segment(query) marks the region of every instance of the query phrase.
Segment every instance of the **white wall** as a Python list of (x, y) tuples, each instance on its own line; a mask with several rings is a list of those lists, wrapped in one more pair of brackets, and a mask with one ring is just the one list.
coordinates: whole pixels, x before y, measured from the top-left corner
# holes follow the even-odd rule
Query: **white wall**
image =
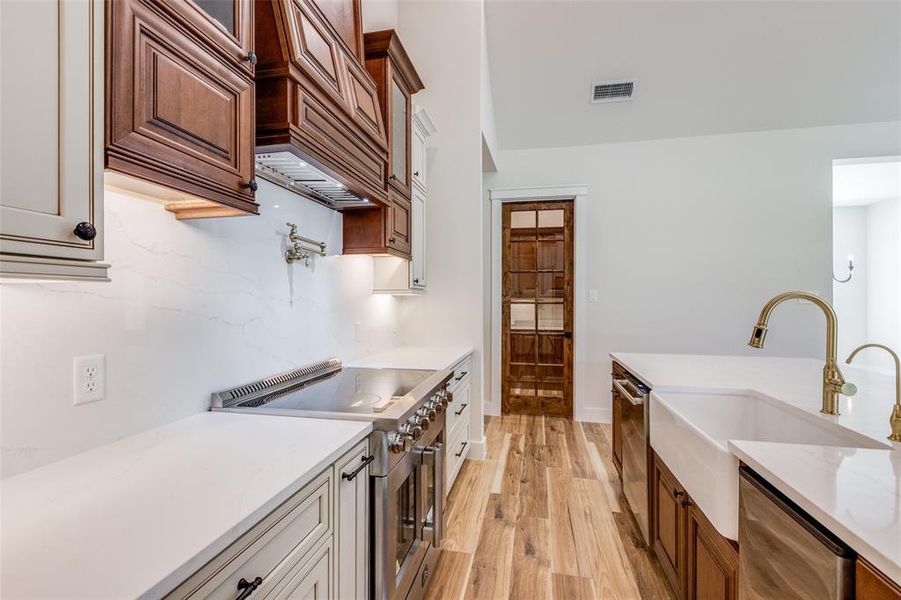
[[(341, 252), (341, 215), (262, 180), (258, 195), (262, 216), (178, 222), (158, 204), (118, 193), (106, 193), (106, 260), (112, 264), (111, 283), (12, 284), (0, 287), (2, 434), (2, 473), (5, 477), (207, 409), (211, 392), (332, 356), (349, 357), (385, 349), (397, 343), (397, 298), (371, 295), (372, 260), (365, 256), (332, 256), (317, 260), (314, 270), (283, 261), (287, 220), (298, 224), (301, 235), (327, 241), (329, 252)], [(106, 353), (106, 399), (79, 407), (72, 404), (73, 356)], [(357, 342), (353, 323), (360, 322), (361, 338)]]
[(440, 0), (427, 2), (400, 2), (397, 31), (426, 87), (414, 100), (429, 111), (438, 129), (430, 139), (428, 195), (428, 295), (401, 303), (401, 337), (408, 344), (466, 345), (475, 348), (472, 390), (471, 434), (476, 454), (482, 451), (483, 425), (481, 399), (484, 395), (482, 243), (481, 118), (480, 78), (482, 19), (482, 3)]
[[(867, 257), (868, 261), (867, 298), (867, 341), (886, 344), (901, 353), (901, 199), (890, 199), (869, 205), (867, 209)], [(890, 369), (894, 368), (892, 362), (884, 353), (868, 349), (870, 365)]]
[[(847, 357), (852, 350), (867, 341), (867, 285), (869, 266), (867, 255), (867, 207), (863, 206), (835, 207), (833, 213), (833, 273), (842, 280), (848, 275), (848, 256), (853, 254), (855, 265), (851, 280), (844, 283), (832, 282), (833, 305), (839, 319), (840, 328), (839, 345), (839, 354), (841, 358)], [(864, 361), (869, 357), (861, 355), (859, 360)]]
[(363, 32), (365, 32), (396, 28), (398, 20), (398, 4), (397, 0), (364, 0), (361, 4)]
[[(901, 151), (901, 123), (886, 123), (773, 131), (590, 146), (500, 152), (498, 173), (485, 175), (487, 188), (573, 184), (588, 184), (588, 286), (599, 292), (599, 302), (588, 304), (587, 323), (576, 323), (575, 336), (589, 336), (590, 396), (575, 399), (577, 405), (609, 410), (609, 351), (741, 354), (756, 352), (745, 345), (761, 306), (771, 295), (789, 289), (807, 289), (831, 297), (832, 235), (831, 175), (833, 158), (891, 155)], [(824, 341), (823, 316), (810, 306), (794, 304), (781, 307), (773, 317), (765, 355), (822, 356)], [(500, 407), (490, 405), (485, 411), (496, 414)]]

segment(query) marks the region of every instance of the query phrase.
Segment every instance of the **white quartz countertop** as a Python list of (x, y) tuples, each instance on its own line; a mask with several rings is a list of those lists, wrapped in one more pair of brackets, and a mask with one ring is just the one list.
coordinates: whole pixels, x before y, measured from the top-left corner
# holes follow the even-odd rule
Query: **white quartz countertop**
[(2, 550), (2, 578), (0, 596), (7, 598), (115, 598), (156, 597), (168, 592), (247, 531), (371, 431), (371, 423), (219, 413), (202, 413), (2, 481), (0, 546)]
[(895, 581), (901, 582), (901, 444), (888, 441), (890, 411), (894, 401), (894, 378), (887, 375), (841, 364), (846, 379), (858, 385), (858, 393), (852, 398), (840, 397), (840, 416), (821, 415), (823, 359), (738, 356), (717, 356), (661, 354), (611, 353), (610, 357), (625, 367), (661, 397), (686, 392), (742, 393), (755, 392), (804, 410), (810, 414), (866, 436), (886, 446), (886, 450), (826, 447), (751, 441), (729, 440), (729, 448), (734, 455), (757, 471), (779, 490), (794, 501)]
[(844, 448), (742, 441), (731, 441), (729, 445), (734, 454), (812, 516), (896, 582), (901, 583), (901, 452), (868, 449)]
[(347, 367), (379, 368), (418, 369), (438, 370), (450, 368), (474, 351), (471, 347), (399, 347), (390, 350), (348, 361)]

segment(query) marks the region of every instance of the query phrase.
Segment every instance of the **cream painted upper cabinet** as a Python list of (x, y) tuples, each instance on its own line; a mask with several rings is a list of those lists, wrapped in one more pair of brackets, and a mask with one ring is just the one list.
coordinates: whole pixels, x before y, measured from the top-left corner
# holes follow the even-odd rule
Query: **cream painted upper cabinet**
[(46, 279), (107, 280), (107, 266), (98, 262), (103, 259), (104, 7), (102, 0), (43, 0), (39, 1), (0, 1), (0, 275), (4, 279)]

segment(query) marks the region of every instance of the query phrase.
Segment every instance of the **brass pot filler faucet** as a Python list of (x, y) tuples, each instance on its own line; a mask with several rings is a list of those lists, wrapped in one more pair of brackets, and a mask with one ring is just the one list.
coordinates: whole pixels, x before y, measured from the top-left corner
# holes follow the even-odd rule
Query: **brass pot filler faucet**
[[(748, 345), (754, 348), (763, 348), (768, 327), (768, 320), (775, 307), (789, 300), (805, 300), (819, 307), (826, 317), (826, 361), (823, 371), (822, 414), (839, 415), (839, 395), (852, 396), (858, 391), (855, 385), (846, 381), (837, 363), (837, 346), (838, 328), (837, 317), (833, 308), (828, 301), (812, 293), (800, 291), (790, 291), (778, 295), (769, 300), (762, 309), (757, 323), (753, 329)], [(886, 346), (879, 344), (866, 344), (854, 350), (845, 362), (849, 364), (860, 350), (872, 347), (883, 349), (891, 354), (895, 363), (896, 397), (890, 420), (891, 429), (890, 440), (901, 442), (901, 363), (896, 353)]]

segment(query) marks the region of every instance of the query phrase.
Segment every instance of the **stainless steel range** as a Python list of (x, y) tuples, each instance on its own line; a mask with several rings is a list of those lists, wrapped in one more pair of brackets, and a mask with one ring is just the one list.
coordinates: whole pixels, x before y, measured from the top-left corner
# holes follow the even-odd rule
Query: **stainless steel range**
[(374, 430), (370, 437), (372, 452), (370, 468), (371, 514), (370, 555), (372, 579), (371, 594), (375, 600), (416, 600), (422, 596), (437, 562), (444, 525), (444, 480), (445, 408), (454, 400), (446, 388), (453, 371), (389, 369), (343, 368), (339, 359), (331, 359), (310, 366), (213, 394), (211, 410), (233, 412), (372, 421)]

